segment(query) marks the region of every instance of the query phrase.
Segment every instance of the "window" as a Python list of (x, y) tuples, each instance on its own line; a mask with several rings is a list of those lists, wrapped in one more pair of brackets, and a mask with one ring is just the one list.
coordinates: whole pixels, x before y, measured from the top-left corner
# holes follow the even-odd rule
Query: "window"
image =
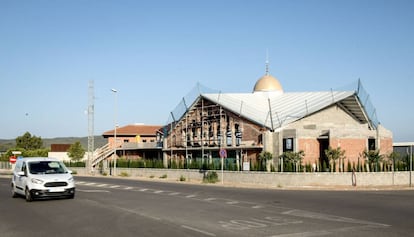
[(293, 138), (284, 138), (283, 141), (283, 152), (289, 151), (293, 151), (294, 149), (293, 142)]
[(226, 136), (227, 146), (231, 146), (232, 144), (232, 133), (230, 129), (227, 129)]
[(236, 142), (236, 146), (240, 146), (241, 145), (242, 137), (242, 133), (239, 127), (239, 124), (235, 124), (235, 129), (236, 133), (235, 131)]
[(26, 175), (27, 169), (26, 164), (24, 161), (21, 169), (21, 171), (23, 171)]
[(376, 150), (376, 140), (373, 138), (369, 138), (368, 141), (368, 150)]

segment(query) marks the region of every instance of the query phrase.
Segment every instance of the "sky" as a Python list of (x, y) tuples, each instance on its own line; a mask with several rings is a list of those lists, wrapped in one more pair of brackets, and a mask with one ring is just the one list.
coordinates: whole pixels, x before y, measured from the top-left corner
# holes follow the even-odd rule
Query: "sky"
[(412, 107), (414, 97), (414, 1), (392, 0), (210, 0), (164, 0), (137, 1), (133, 0), (73, 0), (69, 1), (47, 0), (0, 0), (0, 98), (1, 104), (0, 139), (14, 139), (27, 131), (43, 138), (88, 136), (89, 84), (93, 82), (94, 134), (99, 135), (114, 128), (115, 122), (120, 126), (137, 123), (163, 125), (168, 122), (170, 113), (197, 84), (226, 93), (250, 93), (256, 82), (265, 72), (265, 63), (268, 58), (270, 73), (280, 81), (285, 92), (325, 91), (354, 84), (359, 78), (376, 110), (378, 119), (383, 126), (392, 131), (395, 142), (414, 141), (414, 113)]

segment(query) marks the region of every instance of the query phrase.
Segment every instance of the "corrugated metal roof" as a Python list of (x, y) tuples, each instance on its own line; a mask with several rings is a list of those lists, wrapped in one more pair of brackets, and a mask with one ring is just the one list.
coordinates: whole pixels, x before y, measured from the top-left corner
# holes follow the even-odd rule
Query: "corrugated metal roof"
[(236, 94), (228, 93), (223, 94), (211, 93), (201, 94), (201, 96), (218, 104), (228, 110), (254, 122), (262, 125), (271, 129), (275, 129), (281, 127), (325, 108), (336, 103), (340, 104), (344, 108), (357, 119), (362, 122), (368, 121), (359, 103), (354, 91), (326, 91), (324, 92), (301, 92), (279, 93), (273, 93), (269, 92), (263, 93), (240, 93)]
[(341, 89), (318, 92), (289, 92), (281, 93), (280, 91), (272, 92), (240, 93), (222, 93), (216, 90), (208, 90), (199, 84), (186, 96), (179, 103), (175, 109), (171, 111), (168, 124), (172, 124), (182, 119), (186, 112), (190, 110), (203, 97), (210, 100), (215, 103), (258, 124), (268, 127), (270, 129), (276, 129), (336, 103), (350, 115), (362, 123), (367, 123), (370, 128), (376, 128), (379, 123), (376, 115), (376, 111), (369, 98), (369, 94), (365, 91), (360, 80), (351, 87), (347, 86), (346, 89)]

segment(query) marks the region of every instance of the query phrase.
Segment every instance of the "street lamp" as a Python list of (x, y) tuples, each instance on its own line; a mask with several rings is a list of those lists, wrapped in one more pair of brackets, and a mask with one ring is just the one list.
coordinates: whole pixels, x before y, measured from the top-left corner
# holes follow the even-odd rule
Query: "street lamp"
[(113, 175), (116, 176), (116, 165), (117, 157), (116, 153), (117, 147), (117, 92), (118, 92), (117, 90), (112, 88), (111, 90), (114, 94), (114, 150), (113, 155), (114, 153), (114, 171)]

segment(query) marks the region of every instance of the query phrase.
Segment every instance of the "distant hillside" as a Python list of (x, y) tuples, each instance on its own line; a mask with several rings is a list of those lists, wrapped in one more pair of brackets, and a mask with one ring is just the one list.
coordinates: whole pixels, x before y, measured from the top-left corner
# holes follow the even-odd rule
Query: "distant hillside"
[[(84, 149), (87, 150), (88, 144), (88, 137), (62, 137), (58, 138), (42, 138), (43, 143), (43, 147), (51, 149), (50, 148), (52, 143), (53, 144), (72, 144), (78, 141), (80, 141), (81, 144)], [(10, 148), (11, 148), (15, 146), (15, 139), (0, 139), (0, 151), (6, 151)], [(105, 139), (101, 136), (95, 136), (94, 141), (94, 145), (95, 149), (104, 145), (107, 143), (107, 139)]]

